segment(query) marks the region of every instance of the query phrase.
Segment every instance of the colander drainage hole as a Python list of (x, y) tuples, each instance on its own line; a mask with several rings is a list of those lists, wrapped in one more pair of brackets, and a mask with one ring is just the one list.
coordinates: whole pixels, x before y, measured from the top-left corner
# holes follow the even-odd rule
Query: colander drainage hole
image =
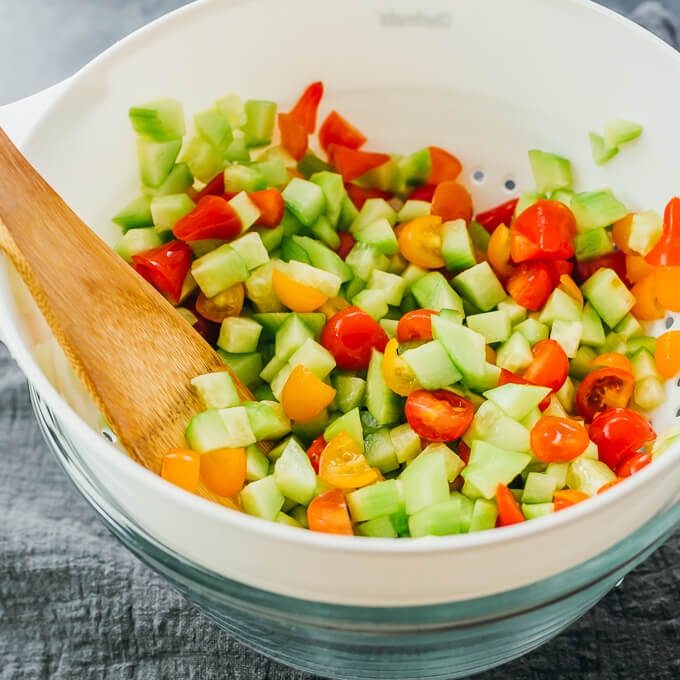
[(103, 429), (101, 432), (102, 436), (110, 442), (113, 443), (116, 441), (116, 437), (112, 431), (108, 429)]
[(515, 180), (511, 179), (509, 179), (505, 181), (504, 185), (505, 189), (509, 192), (513, 192), (516, 188), (516, 184)]
[(674, 319), (671, 317), (667, 317), (665, 320), (665, 325), (667, 329), (671, 328), (672, 327), (674, 323)]
[(479, 169), (474, 171), (472, 175), (472, 178), (476, 183), (480, 184), (484, 182), (485, 178), (485, 174), (483, 170)]

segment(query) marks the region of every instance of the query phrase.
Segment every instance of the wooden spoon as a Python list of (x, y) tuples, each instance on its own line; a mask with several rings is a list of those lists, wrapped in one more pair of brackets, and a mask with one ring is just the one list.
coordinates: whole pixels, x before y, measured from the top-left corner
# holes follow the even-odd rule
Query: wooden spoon
[[(163, 455), (170, 448), (184, 445), (184, 432), (192, 416), (201, 411), (201, 405), (190, 384), (192, 378), (205, 373), (228, 370), (243, 401), (255, 399), (252, 394), (212, 348), (172, 306), (166, 299), (139, 275), (80, 219), (29, 163), (0, 128), (0, 248), (6, 252), (26, 284), (76, 373), (130, 455), (155, 473), (159, 473)], [(198, 494), (234, 508), (232, 500), (215, 495), (201, 482)]]

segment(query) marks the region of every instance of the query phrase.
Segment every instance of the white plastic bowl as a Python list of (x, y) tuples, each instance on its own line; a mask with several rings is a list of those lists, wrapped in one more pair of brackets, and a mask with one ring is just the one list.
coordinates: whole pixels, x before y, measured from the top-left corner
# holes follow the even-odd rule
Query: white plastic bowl
[[(188, 118), (227, 91), (276, 100), (285, 111), (307, 83), (321, 78), (327, 88), (320, 115), (336, 107), (369, 136), (369, 149), (412, 150), (434, 143), (453, 151), (465, 164), (462, 178), (480, 209), (488, 208), (532, 186), (526, 150), (539, 147), (571, 158), (579, 189), (610, 186), (631, 209), (661, 209), (680, 185), (675, 149), (680, 148), (680, 88), (680, 54), (626, 19), (585, 0), (430, 0), (422, 3), (298, 0), (206, 1), (180, 9), (122, 40), (82, 70), (40, 120), (22, 147), (28, 158), (86, 222), (111, 244), (119, 234), (108, 218), (137, 191), (134, 139), (125, 112), (130, 105), (166, 94), (183, 100)], [(680, 500), (680, 448), (675, 448), (623, 485), (573, 509), (516, 527), (470, 535), (395, 541), (344, 538), (309, 533), (235, 513), (178, 490), (131, 461), (93, 429), (97, 420), (76, 390), (61, 397), (33, 359), (32, 346), (45, 337), (32, 305), (7, 274), (7, 264), (0, 260), (0, 329), (11, 352), (99, 483), (139, 527), (171, 551), (221, 576), (274, 593), (326, 603), (383, 607), (449, 603), (503, 592), (546, 579), (599, 555)], [(644, 135), (603, 168), (593, 166), (587, 133), (617, 115), (645, 123)], [(674, 384), (667, 404), (653, 416), (659, 432), (673, 421), (680, 401)], [(505, 179), (515, 179), (517, 191), (506, 191)], [(482, 184), (472, 180), (474, 170), (485, 172)], [(66, 384), (53, 365), (52, 379)]]

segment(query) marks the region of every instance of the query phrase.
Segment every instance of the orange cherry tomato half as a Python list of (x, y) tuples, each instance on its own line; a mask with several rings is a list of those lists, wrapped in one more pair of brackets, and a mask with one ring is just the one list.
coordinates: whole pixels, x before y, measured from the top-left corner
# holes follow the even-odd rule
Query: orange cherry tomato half
[(505, 224), (501, 224), (496, 227), (492, 233), (488, 243), (486, 256), (490, 265), (496, 274), (501, 280), (505, 280), (513, 274), (514, 267), (510, 255), (510, 245), (511, 235), (510, 230)]
[(431, 214), (440, 216), (444, 222), (457, 219), (464, 219), (467, 223), (471, 220), (473, 213), (473, 205), (471, 195), (463, 185), (455, 181), (452, 180), (440, 182), (434, 192), (432, 200)]
[(272, 271), (272, 281), (274, 292), (283, 305), (294, 311), (300, 313), (312, 312), (325, 303), (329, 298), (320, 291), (313, 287), (298, 282), (279, 270), (275, 268)]
[(388, 387), (397, 394), (403, 396), (407, 396), (416, 390), (422, 388), (409, 366), (397, 353), (398, 341), (394, 338), (389, 340), (385, 348), (382, 366), (382, 375)]
[(680, 198), (675, 197), (670, 200), (665, 209), (663, 223), (663, 231), (660, 239), (652, 249), (645, 257), (647, 263), (654, 266), (675, 267), (680, 265)]
[(664, 308), (661, 306), (657, 297), (657, 278), (655, 274), (651, 274), (636, 282), (632, 287), (631, 291), (636, 301), (630, 312), (638, 319), (645, 321), (657, 320), (664, 318), (665, 312)]
[(667, 331), (658, 338), (656, 343), (655, 358), (657, 367), (663, 378), (667, 380), (675, 377), (680, 371), (680, 331)]
[(649, 423), (641, 414), (626, 408), (612, 408), (601, 413), (594, 418), (589, 428), (590, 439), (597, 445), (599, 459), (614, 470), (623, 459), (655, 439), (656, 435)]
[(323, 451), (327, 444), (327, 443), (322, 433), (315, 439), (307, 450), (307, 454), (314, 469), (317, 474), (319, 473), (320, 458)]
[(445, 266), (445, 261), (441, 254), (442, 240), (442, 217), (434, 215), (425, 215), (417, 218), (401, 225), (397, 237), (400, 251), (404, 258), (414, 264), (429, 269), (438, 269)]
[(462, 165), (458, 159), (454, 155), (439, 147), (433, 146), (429, 146), (431, 166), (431, 171), (428, 180), (428, 184), (438, 184), (444, 181), (456, 179), (462, 170)]
[(346, 502), (341, 489), (333, 489), (322, 494), (313, 499), (307, 509), (307, 517), (310, 531), (342, 535), (353, 535), (353, 530)]
[(595, 368), (613, 368), (633, 374), (633, 368), (629, 359), (623, 354), (615, 352), (608, 352), (600, 355), (590, 361), (589, 364)]
[(641, 255), (625, 255), (625, 270), (627, 278), (631, 283), (636, 283), (655, 271), (655, 267), (649, 265)]
[(302, 121), (291, 113), (279, 113), (277, 117), (281, 140), (281, 146), (295, 159), (299, 161), (304, 155), (308, 147), (308, 134)]
[(397, 340), (400, 342), (407, 342), (415, 340), (432, 340), (432, 334), (431, 315), (438, 315), (438, 312), (430, 309), (417, 309), (406, 313), (399, 321), (397, 328)]
[(536, 203), (527, 208), (515, 218), (512, 228), (511, 243), (511, 252), (512, 260), (517, 263), (529, 260), (541, 259), (554, 260), (568, 260), (574, 252), (571, 240), (575, 234), (575, 219), (569, 208), (559, 201), (539, 199)]
[(667, 310), (675, 312), (680, 312), (680, 266), (660, 266), (655, 269), (654, 275), (656, 286), (655, 290), (657, 299), (661, 307)]
[(576, 403), (578, 412), (588, 422), (592, 421), (598, 414), (614, 408), (622, 408), (627, 406), (633, 394), (635, 380), (631, 373), (615, 368), (602, 368), (589, 373), (580, 384), (576, 394)]
[(277, 189), (272, 188), (249, 193), (248, 196), (253, 204), (259, 209), (260, 215), (255, 223), (258, 226), (263, 226), (272, 229), (277, 227), (283, 218), (285, 207), (282, 195)]
[(506, 283), (506, 289), (515, 302), (532, 311), (538, 310), (545, 304), (553, 289), (553, 283), (550, 271), (545, 263), (538, 261), (532, 262), (523, 262), (515, 268)]
[(244, 285), (240, 282), (211, 298), (207, 298), (203, 293), (199, 293), (195, 303), (196, 311), (205, 318), (216, 323), (221, 323), (226, 318), (232, 316), (239, 316), (243, 307), (245, 292)]
[(358, 446), (352, 437), (347, 431), (343, 430), (329, 441), (320, 456), (319, 475), (324, 481), (336, 487), (343, 489), (360, 488), (379, 480), (379, 472), (370, 466), (364, 454), (360, 452)]
[(366, 143), (367, 139), (360, 131), (335, 111), (330, 112), (320, 127), (318, 135), (321, 147), (326, 151), (331, 144), (338, 144), (353, 149), (358, 149)]
[(223, 448), (202, 453), (200, 461), (200, 473), (206, 485), (216, 494), (229, 497), (233, 496), (241, 490), (245, 482), (246, 470), (246, 453), (244, 448)]
[(334, 398), (336, 390), (322, 381), (304, 366), (300, 364), (293, 369), (285, 384), (281, 393), (281, 403), (286, 413), (291, 420), (299, 422), (306, 422), (318, 416)]
[(632, 255), (637, 253), (629, 247), (629, 242), (632, 228), (633, 220), (635, 213), (629, 213), (624, 217), (617, 221), (613, 224), (611, 233), (614, 243), (618, 249), (627, 255)]
[(626, 478), (637, 472), (648, 465), (652, 462), (652, 457), (651, 453), (644, 451), (640, 451), (629, 455), (618, 464), (615, 471), (618, 478)]
[(323, 83), (320, 80), (309, 85), (289, 113), (301, 122), (306, 133), (311, 135), (314, 131), (316, 126), (316, 120), (318, 108), (324, 91)]
[(554, 391), (558, 391), (564, 383), (567, 377), (569, 369), (569, 359), (560, 344), (552, 339), (544, 339), (535, 344), (532, 348), (533, 361), (525, 371), (523, 377), (534, 384), (548, 387)]
[(421, 389), (413, 392), (408, 396), (405, 407), (405, 415), (410, 426), (419, 436), (434, 442), (452, 441), (461, 437), (468, 428), (474, 415), (474, 407), (471, 402), (450, 391), (442, 389), (432, 391)]
[(349, 182), (359, 177), (370, 170), (382, 165), (390, 160), (390, 156), (387, 154), (361, 151), (340, 145), (331, 143), (327, 149), (329, 157), (331, 163), (342, 176), (345, 182)]
[(554, 492), (554, 508), (555, 512), (563, 510), (576, 504), (589, 499), (589, 495), (577, 490), (563, 489), (565, 490), (559, 490)]
[(165, 480), (191, 493), (195, 493), (199, 481), (200, 465), (200, 454), (190, 449), (176, 448), (172, 448), (164, 455), (161, 464), (161, 471), (160, 476)]
[(519, 199), (512, 199), (487, 211), (479, 213), (475, 216), (475, 221), (482, 225), (488, 232), (493, 233), (500, 224), (510, 227), (513, 218), (517, 204)]
[(537, 458), (545, 462), (568, 462), (582, 454), (589, 444), (589, 436), (583, 425), (571, 419), (553, 416), (542, 416), (531, 429), (530, 438), (531, 448)]
[(501, 483), (496, 487), (496, 498), (498, 509), (497, 527), (509, 526), (515, 524), (520, 523), (525, 521), (525, 517), (521, 511), (519, 504), (511, 490)]
[(597, 494), (603, 493), (604, 492), (620, 483), (624, 481), (624, 479), (622, 478), (615, 478), (615, 479), (608, 482), (598, 489)]

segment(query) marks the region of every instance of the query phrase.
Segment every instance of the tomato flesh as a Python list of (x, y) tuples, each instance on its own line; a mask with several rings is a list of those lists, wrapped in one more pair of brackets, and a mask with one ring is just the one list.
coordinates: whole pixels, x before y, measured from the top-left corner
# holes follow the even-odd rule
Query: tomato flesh
[(191, 250), (187, 244), (176, 240), (132, 256), (134, 267), (136, 271), (160, 291), (168, 294), (171, 300), (175, 303), (179, 302), (184, 281), (190, 269), (192, 257)]
[(477, 214), (474, 219), (486, 229), (489, 233), (493, 233), (496, 228), (502, 224), (509, 228), (519, 199), (512, 199), (489, 210)]
[(554, 496), (554, 511), (557, 512), (589, 499), (591, 497), (578, 490), (565, 489), (563, 490), (555, 491)]
[(345, 181), (349, 182), (359, 177), (365, 173), (389, 161), (391, 157), (386, 154), (361, 151), (340, 145), (331, 143), (328, 147), (328, 151), (330, 162), (342, 176)]
[(379, 475), (376, 469), (370, 466), (365, 456), (360, 451), (355, 440), (344, 430), (331, 439), (321, 453), (319, 465), (319, 476), (328, 483), (339, 488), (346, 489), (360, 488), (378, 480)]
[(438, 269), (444, 267), (446, 263), (441, 253), (442, 241), (442, 216), (426, 215), (414, 219), (399, 226), (397, 237), (400, 252), (406, 260), (421, 267), (429, 269)]
[(664, 210), (663, 230), (661, 238), (652, 249), (645, 257), (647, 263), (654, 266), (663, 266), (667, 267), (680, 265), (680, 198), (674, 197), (669, 202)]
[(443, 181), (437, 185), (433, 195), (432, 202), (431, 214), (440, 216), (444, 221), (448, 221), (458, 219), (464, 219), (467, 223), (471, 220), (473, 212), (473, 205), (471, 195), (463, 185), (455, 181)]
[(551, 339), (544, 339), (535, 344), (532, 348), (533, 361), (525, 371), (523, 377), (534, 384), (548, 387), (554, 391), (558, 391), (564, 383), (567, 377), (569, 369), (569, 359), (559, 343)]
[(344, 495), (340, 489), (333, 489), (322, 494), (313, 499), (307, 508), (307, 517), (310, 530), (318, 532), (342, 535), (353, 535), (352, 525)]
[(543, 262), (535, 261), (522, 263), (514, 269), (506, 283), (506, 288), (511, 297), (519, 304), (532, 311), (538, 310), (545, 304), (553, 289), (553, 281), (549, 268)]
[(616, 251), (597, 258), (577, 262), (575, 269), (575, 278), (578, 284), (582, 284), (593, 274), (600, 268), (610, 268), (614, 270), (622, 281), (628, 286), (630, 286), (626, 271), (626, 255), (621, 251)]
[(583, 425), (571, 419), (553, 416), (542, 416), (531, 430), (530, 436), (531, 448), (537, 458), (547, 463), (558, 462), (568, 462), (582, 454), (589, 444), (589, 436)]
[(210, 239), (232, 240), (240, 233), (242, 226), (241, 220), (232, 206), (221, 196), (208, 195), (200, 199), (193, 210), (176, 222), (173, 228), (173, 233), (176, 238), (185, 241), (192, 241)]
[(571, 240), (575, 233), (575, 219), (568, 207), (558, 201), (541, 199), (524, 210), (520, 215), (516, 217), (512, 227), (511, 248), (512, 259), (516, 262), (539, 259), (566, 260), (575, 254)]
[(615, 470), (617, 477), (622, 478), (629, 477), (648, 465), (652, 462), (652, 458), (651, 453), (644, 451), (639, 451), (628, 456), (619, 463)]
[(321, 455), (327, 444), (327, 443), (322, 433), (311, 444), (307, 451), (308, 456), (311, 464), (317, 474), (319, 473), (319, 467)]
[(319, 139), (321, 147), (326, 151), (331, 144), (338, 144), (348, 148), (357, 150), (366, 143), (367, 139), (359, 130), (340, 115), (336, 111), (332, 111), (323, 122), (319, 130)]
[(426, 309), (417, 309), (409, 312), (402, 316), (397, 327), (397, 340), (401, 343), (416, 340), (432, 340), (432, 334), (431, 315), (438, 315), (437, 311)]
[(589, 437), (597, 445), (599, 459), (614, 470), (625, 458), (653, 440), (656, 436), (654, 431), (646, 419), (639, 413), (626, 408), (612, 408), (601, 413), (595, 417), (589, 427)]
[(304, 155), (308, 147), (308, 134), (303, 123), (295, 116), (291, 113), (279, 113), (277, 117), (281, 140), (281, 144), (286, 151), (294, 158), (299, 161)]
[(525, 518), (520, 508), (519, 504), (511, 490), (503, 484), (499, 484), (496, 489), (496, 498), (498, 509), (497, 527), (508, 526), (524, 522)]
[(420, 436), (434, 442), (452, 441), (462, 436), (471, 423), (474, 413), (474, 408), (472, 403), (454, 393), (443, 389), (433, 391), (423, 390), (416, 390), (408, 396), (405, 408), (405, 415), (412, 429)]
[(345, 185), (349, 198), (358, 210), (360, 211), (366, 201), (371, 198), (381, 198), (385, 200), (388, 200), (392, 198), (392, 194), (390, 192), (384, 191), (374, 188), (363, 188), (351, 182), (346, 182)]
[(323, 83), (320, 80), (309, 85), (305, 90), (291, 111), (290, 114), (300, 121), (306, 133), (311, 135), (314, 131), (316, 126), (316, 120), (318, 108), (324, 91)]
[[(499, 379), (499, 386), (509, 383), (532, 385), (535, 384), (528, 380), (511, 372), (504, 368), (501, 368)], [(549, 407), (552, 393), (550, 393), (544, 398), (538, 406), (540, 411), (544, 411)]]
[(627, 406), (633, 394), (635, 380), (632, 374), (617, 368), (608, 367), (595, 370), (587, 375), (579, 386), (576, 395), (576, 403), (579, 414), (589, 423), (598, 414), (613, 408), (622, 408)]

